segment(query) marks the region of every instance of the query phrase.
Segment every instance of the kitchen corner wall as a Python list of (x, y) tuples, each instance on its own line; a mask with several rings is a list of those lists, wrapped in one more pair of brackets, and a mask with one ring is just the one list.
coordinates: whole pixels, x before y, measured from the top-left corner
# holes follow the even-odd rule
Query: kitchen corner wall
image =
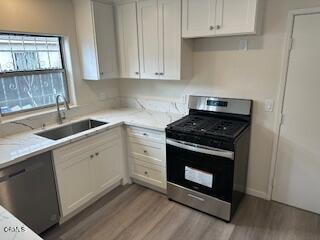
[[(264, 101), (272, 98), (275, 102), (275, 110), (278, 106), (278, 94), (280, 83), (281, 68), (283, 57), (283, 50), (285, 42), (287, 17), (289, 10), (301, 8), (320, 7), (320, 0), (265, 0), (262, 35), (258, 36), (211, 38), (198, 39), (194, 40), (194, 51), (193, 62), (194, 74), (192, 80), (172, 81), (134, 80), (125, 79), (120, 81), (120, 94), (124, 100), (128, 96), (135, 101), (150, 99), (157, 101), (163, 100), (173, 105), (183, 103), (185, 95), (191, 94), (254, 99), (252, 134), (248, 180), (248, 192), (261, 197), (265, 197), (268, 191), (268, 186), (274, 136), (275, 112), (264, 112)], [(240, 39), (248, 39), (248, 51), (238, 51)], [(151, 104), (155, 110), (155, 104)]]
[(64, 36), (67, 42), (66, 54), (71, 56), (66, 60), (68, 71), (73, 73), (69, 77), (69, 88), (72, 92), (71, 94), (76, 101), (78, 105), (83, 106), (83, 105), (98, 106), (102, 105), (103, 101), (107, 101), (118, 97), (118, 80), (95, 81), (82, 81), (80, 73), (80, 67), (76, 37), (76, 31), (73, 7), (71, 0), (0, 0), (0, 31), (5, 32), (16, 32), (40, 34), (51, 34)]

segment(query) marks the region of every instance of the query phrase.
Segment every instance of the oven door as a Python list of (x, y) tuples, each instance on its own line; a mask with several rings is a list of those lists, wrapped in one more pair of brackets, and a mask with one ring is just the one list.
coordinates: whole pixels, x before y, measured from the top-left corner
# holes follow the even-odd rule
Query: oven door
[(171, 139), (167, 139), (166, 151), (167, 153), (167, 181), (174, 184), (223, 200), (231, 203), (233, 182), (234, 152), (212, 148)]

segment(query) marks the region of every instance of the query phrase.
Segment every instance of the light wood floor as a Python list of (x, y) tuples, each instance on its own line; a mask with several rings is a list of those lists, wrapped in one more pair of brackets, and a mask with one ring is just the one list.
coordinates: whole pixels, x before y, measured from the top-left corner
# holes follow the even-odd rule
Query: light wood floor
[(124, 187), (119, 187), (90, 207), (66, 223), (50, 230), (42, 237), (46, 240), (138, 240), (165, 240), (169, 239), (176, 240), (231, 240), (235, 239), (244, 240), (266, 240), (275, 239), (279, 240), (304, 239), (309, 240), (320, 239), (320, 216), (274, 202), (270, 202), (249, 196), (245, 197), (231, 223), (226, 223), (213, 217), (171, 201), (167, 200), (166, 196), (137, 185), (132, 185)]

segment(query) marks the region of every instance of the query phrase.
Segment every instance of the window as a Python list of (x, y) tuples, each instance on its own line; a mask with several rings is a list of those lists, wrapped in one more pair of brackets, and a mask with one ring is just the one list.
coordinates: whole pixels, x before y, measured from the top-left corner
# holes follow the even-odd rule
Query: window
[(13, 113), (31, 110), (52, 106), (55, 104), (56, 95), (61, 94), (69, 99), (66, 77), (62, 55), (61, 38), (52, 36), (39, 36), (16, 34), (0, 34), (0, 114), (5, 115)]

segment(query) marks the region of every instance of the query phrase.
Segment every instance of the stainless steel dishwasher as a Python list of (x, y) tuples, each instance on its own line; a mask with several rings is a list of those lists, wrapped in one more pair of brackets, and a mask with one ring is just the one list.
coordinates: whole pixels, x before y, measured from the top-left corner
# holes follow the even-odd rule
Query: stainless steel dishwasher
[(51, 152), (47, 152), (0, 170), (0, 204), (8, 210), (30, 228), (37, 233), (40, 233), (54, 225), (59, 221), (59, 210), (54, 175), (52, 161)]

